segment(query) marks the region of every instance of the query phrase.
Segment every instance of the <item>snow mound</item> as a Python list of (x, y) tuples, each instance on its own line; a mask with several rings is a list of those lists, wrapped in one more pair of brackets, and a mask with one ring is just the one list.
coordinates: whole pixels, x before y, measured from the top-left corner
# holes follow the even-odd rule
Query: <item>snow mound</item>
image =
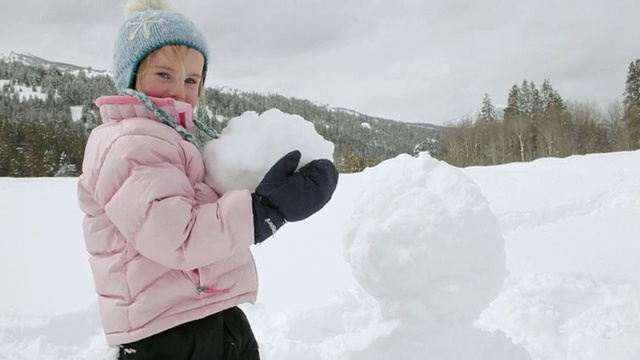
[(423, 153), (418, 158), (402, 155), (367, 171), (367, 184), (355, 201), (354, 210), (344, 236), (345, 257), (351, 266), (354, 276), (367, 292), (379, 301), (381, 311), (387, 321), (394, 319), (399, 322), (389, 335), (380, 337), (363, 349), (350, 355), (349, 359), (411, 359), (417, 354), (438, 354), (438, 359), (530, 359), (529, 353), (517, 346), (500, 331), (492, 333), (482, 331), (473, 325), (480, 314), (499, 294), (507, 275), (504, 242), (497, 220), (477, 185), (460, 170)]
[(417, 299), (424, 304), (436, 320), (446, 323), (455, 322), (472, 323), (480, 313), (498, 294), (507, 275), (504, 242), (496, 219), (477, 185), (458, 169), (436, 160), (422, 153), (418, 159), (404, 154), (368, 170), (368, 184), (356, 200), (355, 208), (343, 239), (346, 259), (350, 264), (355, 278), (372, 296), (379, 300)]

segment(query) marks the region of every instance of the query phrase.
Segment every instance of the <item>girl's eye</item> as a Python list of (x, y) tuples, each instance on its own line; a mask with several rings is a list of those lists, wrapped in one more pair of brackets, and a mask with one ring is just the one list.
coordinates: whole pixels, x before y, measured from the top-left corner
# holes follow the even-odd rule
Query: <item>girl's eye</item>
[(186, 83), (191, 84), (197, 84), (197, 81), (195, 79), (189, 78), (185, 80)]
[(170, 78), (168, 73), (157, 73), (157, 75), (165, 79), (169, 79)]

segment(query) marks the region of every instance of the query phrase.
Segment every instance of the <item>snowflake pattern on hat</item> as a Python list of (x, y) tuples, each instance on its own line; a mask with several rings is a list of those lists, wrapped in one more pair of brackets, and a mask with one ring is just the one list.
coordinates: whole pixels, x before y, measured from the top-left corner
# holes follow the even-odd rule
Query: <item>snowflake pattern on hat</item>
[[(166, 20), (161, 17), (161, 12), (153, 12), (149, 14), (144, 14), (139, 21), (135, 21), (131, 20), (126, 23), (127, 28), (131, 27), (135, 27), (131, 33), (130, 32), (129, 41), (134, 40), (141, 29), (143, 30), (142, 32), (145, 39), (149, 39), (151, 35), (151, 32), (148, 25), (155, 24), (163, 24)], [(158, 19), (154, 20), (155, 17), (158, 17)]]

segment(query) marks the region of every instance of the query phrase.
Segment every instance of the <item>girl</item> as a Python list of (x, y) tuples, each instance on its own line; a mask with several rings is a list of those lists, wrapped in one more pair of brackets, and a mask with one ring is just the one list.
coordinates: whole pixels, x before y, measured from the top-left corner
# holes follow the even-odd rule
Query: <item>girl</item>
[(111, 346), (119, 346), (119, 359), (259, 359), (258, 346), (246, 317), (236, 305), (255, 301), (257, 292), (257, 276), (254, 262), (249, 249), (252, 244), (264, 241), (286, 222), (305, 219), (323, 207), (329, 200), (337, 184), (338, 173), (330, 160), (316, 160), (295, 171), (300, 158), (299, 151), (293, 151), (274, 164), (254, 193), (244, 190), (233, 190), (221, 195), (205, 184), (203, 159), (193, 141), (193, 109), (202, 93), (208, 65), (208, 50), (203, 36), (190, 21), (177, 12), (169, 11), (163, 1), (129, 0), (127, 21), (122, 25), (116, 41), (113, 76), (120, 96), (103, 96), (96, 100), (104, 123), (92, 132), (86, 146), (82, 172), (78, 184), (78, 199), (85, 216), (83, 227), (107, 342)]

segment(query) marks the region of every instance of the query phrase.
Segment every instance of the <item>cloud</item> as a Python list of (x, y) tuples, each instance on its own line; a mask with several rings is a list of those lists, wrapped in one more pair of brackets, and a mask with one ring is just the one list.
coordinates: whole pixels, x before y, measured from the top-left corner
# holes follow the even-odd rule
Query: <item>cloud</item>
[[(509, 88), (526, 80), (540, 84), (547, 78), (566, 100), (607, 102), (621, 97), (628, 64), (639, 57), (637, 37), (640, 32), (640, 3), (636, 0), (595, 0), (479, 1), (427, 1), (399, 0), (392, 2), (320, 0), (259, 0), (174, 0), (173, 7), (194, 21), (209, 40), (212, 59), (208, 86), (225, 85), (245, 90), (294, 96), (398, 120), (440, 123), (479, 110), (485, 92), (497, 103), (505, 103)], [(53, 60), (110, 69), (115, 35), (123, 19), (124, 0), (114, 1), (31, 0), (6, 2), (0, 15), (1, 51), (24, 51)]]

